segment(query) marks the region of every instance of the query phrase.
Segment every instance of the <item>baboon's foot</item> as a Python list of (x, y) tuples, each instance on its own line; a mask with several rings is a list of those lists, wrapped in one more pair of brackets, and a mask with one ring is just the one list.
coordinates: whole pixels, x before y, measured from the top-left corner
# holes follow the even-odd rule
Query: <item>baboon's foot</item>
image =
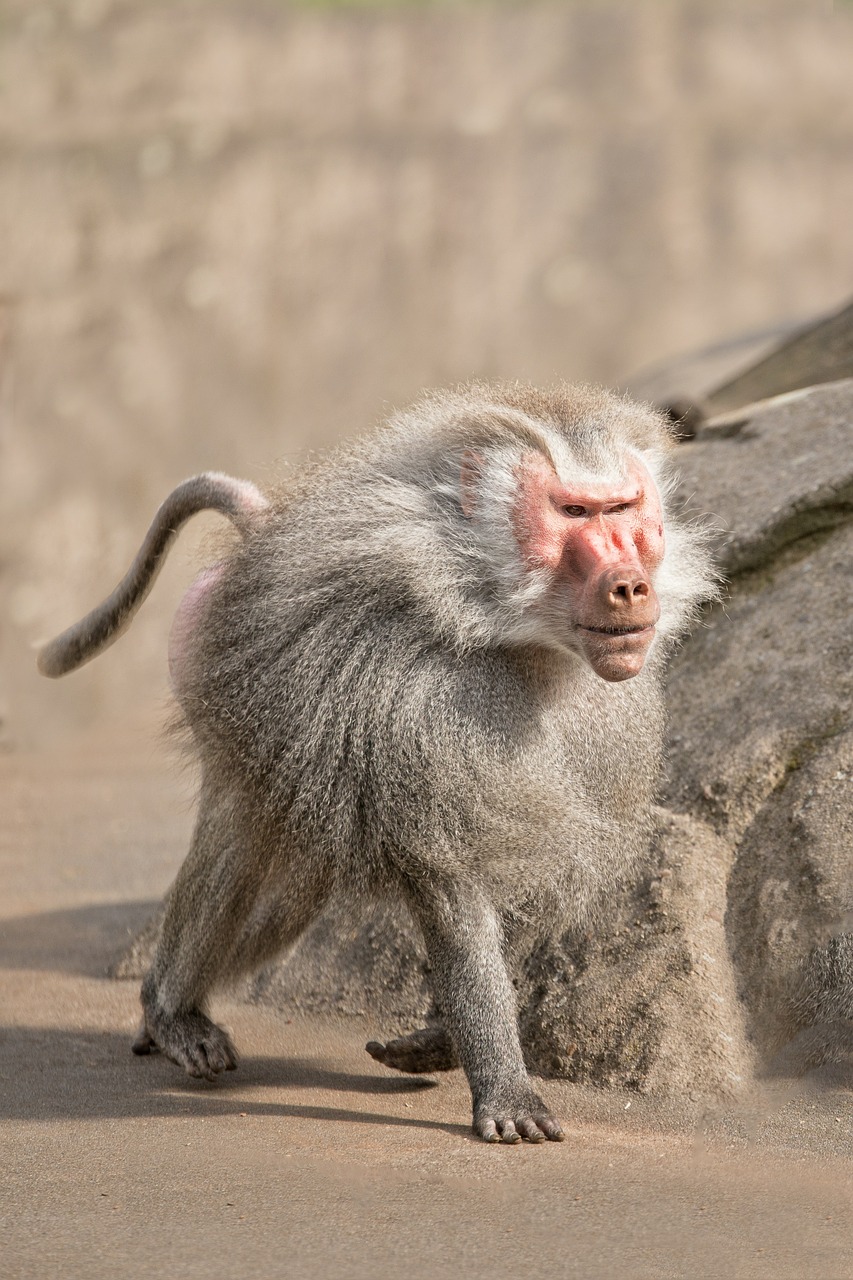
[(159, 1050), (193, 1077), (213, 1081), (222, 1070), (235, 1070), (238, 1062), (238, 1054), (228, 1034), (196, 1009), (169, 1017), (162, 1015), (153, 1018), (147, 1012), (132, 1045), (132, 1051), (139, 1056)]
[(540, 1143), (546, 1140), (563, 1141), (565, 1136), (559, 1122), (552, 1114), (539, 1095), (529, 1088), (520, 1091), (516, 1088), (495, 1094), (487, 1101), (475, 1101), (473, 1124), (474, 1131), (486, 1142), (514, 1144), (524, 1140), (533, 1143)]
[(460, 1065), (455, 1049), (449, 1036), (442, 1026), (431, 1026), (415, 1031), (409, 1035), (391, 1040), (387, 1044), (371, 1041), (366, 1046), (367, 1052), (377, 1061), (384, 1065), (402, 1072), (414, 1074), (425, 1074), (452, 1070)]

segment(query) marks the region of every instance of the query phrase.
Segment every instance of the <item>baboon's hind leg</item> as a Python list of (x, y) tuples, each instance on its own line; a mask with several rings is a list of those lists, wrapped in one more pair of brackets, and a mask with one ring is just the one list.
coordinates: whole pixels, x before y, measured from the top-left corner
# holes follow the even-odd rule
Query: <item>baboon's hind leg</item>
[[(289, 875), (290, 868), (266, 832), (262, 837), (241, 806), (242, 797), (233, 800), (226, 791), (205, 786), (190, 852), (170, 892), (155, 958), (142, 986), (143, 1021), (132, 1048), (136, 1054), (146, 1054), (156, 1047), (193, 1076), (212, 1080), (219, 1072), (236, 1068), (238, 1055), (229, 1035), (207, 1016), (208, 993), (217, 982), (255, 967), (294, 941), (320, 908), (327, 892), (324, 875)], [(268, 903), (269, 883), (277, 876), (274, 910)], [(288, 880), (298, 888), (288, 897)]]
[(420, 1074), (449, 1071), (461, 1065), (450, 1036), (440, 1023), (421, 1028), (405, 1036), (395, 1038), (385, 1043), (373, 1041), (367, 1043), (366, 1050), (375, 1060), (386, 1066), (405, 1073)]

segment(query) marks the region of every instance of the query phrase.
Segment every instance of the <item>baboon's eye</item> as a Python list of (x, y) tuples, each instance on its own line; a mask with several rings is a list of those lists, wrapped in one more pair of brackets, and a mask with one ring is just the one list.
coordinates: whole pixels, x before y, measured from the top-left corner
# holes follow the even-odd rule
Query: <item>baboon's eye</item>
[(584, 506), (577, 504), (567, 504), (562, 507), (563, 514), (570, 517), (584, 517), (588, 512)]
[(614, 505), (607, 508), (607, 514), (617, 514), (628, 510), (632, 504), (628, 502)]

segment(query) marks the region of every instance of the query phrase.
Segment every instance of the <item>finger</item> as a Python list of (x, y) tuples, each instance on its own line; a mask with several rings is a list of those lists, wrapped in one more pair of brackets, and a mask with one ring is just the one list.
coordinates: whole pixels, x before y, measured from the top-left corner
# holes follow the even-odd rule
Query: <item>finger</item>
[(546, 1141), (546, 1136), (533, 1117), (527, 1116), (516, 1119), (516, 1127), (522, 1138), (532, 1143), (540, 1143)]
[(485, 1118), (475, 1124), (475, 1130), (484, 1141), (491, 1143), (496, 1143), (501, 1141), (501, 1136), (498, 1131), (495, 1121), (491, 1118)]
[(501, 1135), (501, 1141), (506, 1144), (515, 1144), (521, 1142), (521, 1136), (512, 1120), (508, 1118), (504, 1120), (498, 1119), (498, 1125)]
[(565, 1141), (565, 1134), (558, 1120), (546, 1112), (535, 1116), (536, 1122), (546, 1138), (552, 1141)]

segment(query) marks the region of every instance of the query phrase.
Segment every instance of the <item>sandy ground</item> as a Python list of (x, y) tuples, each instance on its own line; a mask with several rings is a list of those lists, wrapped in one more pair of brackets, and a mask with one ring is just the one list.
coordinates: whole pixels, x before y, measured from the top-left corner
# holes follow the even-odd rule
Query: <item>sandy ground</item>
[(221, 999), (216, 1012), (233, 1030), (243, 1054), (240, 1070), (214, 1085), (193, 1084), (162, 1058), (136, 1059), (128, 1049), (138, 1010), (135, 985), (108, 980), (107, 968), (167, 885), (183, 853), (191, 820), (191, 788), (150, 732), (102, 732), (51, 751), (9, 751), (0, 757), (0, 1121), (0, 1276), (12, 1277), (389, 1277), (719, 1277), (853, 1277), (853, 1165), (851, 1154), (852, 1095), (829, 1080), (722, 1109), (686, 1099), (664, 1105), (636, 1095), (588, 1091), (553, 1082), (545, 1085), (568, 1130), (564, 1145), (487, 1148), (470, 1136), (468, 1092), (459, 1072), (435, 1082), (393, 1077), (363, 1053), (366, 1039), (401, 1029), (363, 1022), (288, 1021), (270, 1010)]

